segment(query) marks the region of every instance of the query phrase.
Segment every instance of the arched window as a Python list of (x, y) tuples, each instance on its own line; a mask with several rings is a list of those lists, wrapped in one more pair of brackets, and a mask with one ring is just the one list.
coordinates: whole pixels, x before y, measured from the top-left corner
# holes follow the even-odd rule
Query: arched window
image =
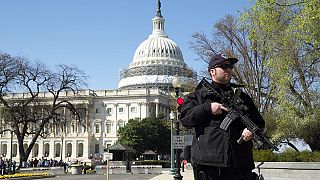
[(67, 157), (71, 157), (72, 153), (72, 144), (71, 143), (67, 143), (66, 147), (67, 145), (67, 155), (66, 153)]
[(78, 157), (83, 157), (83, 143), (79, 143), (78, 146)]
[(55, 157), (60, 157), (61, 153), (61, 148), (62, 148), (60, 143), (58, 143), (56, 144), (55, 153)]
[(38, 157), (39, 151), (39, 146), (40, 145), (36, 144), (33, 146), (32, 153), (32, 157)]
[(5, 157), (7, 156), (5, 155), (9, 155), (7, 153), (8, 147), (7, 149), (7, 144), (3, 144), (2, 147), (2, 156)]
[(48, 157), (49, 155), (50, 150), (49, 152), (50, 148), (50, 147), (49, 143), (45, 143), (44, 146), (44, 157)]
[(15, 157), (17, 156), (17, 144), (13, 144), (13, 147), (12, 156)]

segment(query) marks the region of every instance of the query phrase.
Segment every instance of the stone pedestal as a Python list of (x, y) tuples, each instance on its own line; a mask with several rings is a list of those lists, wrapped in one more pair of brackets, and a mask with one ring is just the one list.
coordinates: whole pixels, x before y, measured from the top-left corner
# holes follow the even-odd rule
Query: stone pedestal
[(80, 165), (71, 165), (71, 174), (81, 174), (82, 168), (82, 166)]

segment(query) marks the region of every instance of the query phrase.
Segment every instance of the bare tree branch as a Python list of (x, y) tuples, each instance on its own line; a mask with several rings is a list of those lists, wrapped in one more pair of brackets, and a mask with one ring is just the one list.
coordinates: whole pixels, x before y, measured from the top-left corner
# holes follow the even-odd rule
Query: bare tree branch
[[(80, 121), (81, 116), (74, 104), (65, 96), (61, 96), (60, 92), (70, 92), (74, 95), (87, 86), (86, 85), (85, 81), (87, 77), (85, 74), (74, 66), (61, 65), (57, 66), (57, 72), (53, 72), (47, 69), (45, 65), (39, 62), (34, 63), (23, 57), (11, 57), (9, 54), (0, 54), (0, 95), (1, 115), (2, 121), (13, 128), (18, 141), (19, 146), (20, 162), (27, 160), (32, 148), (38, 137), (45, 138), (52, 133), (52, 129), (55, 125), (63, 123), (61, 118), (56, 118), (61, 112), (61, 108), (66, 108), (75, 115), (75, 119)], [(24, 138), (30, 135), (32, 135), (32, 140), (27, 149), (24, 148)], [(46, 99), (39, 94), (51, 93), (49, 94), (53, 95)]]

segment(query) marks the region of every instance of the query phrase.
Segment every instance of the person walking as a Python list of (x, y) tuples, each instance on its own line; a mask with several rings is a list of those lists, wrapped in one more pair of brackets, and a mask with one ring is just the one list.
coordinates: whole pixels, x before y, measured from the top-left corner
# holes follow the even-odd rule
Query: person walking
[(2, 158), (1, 156), (0, 159), (0, 175), (4, 175), (5, 168), (4, 167), (4, 163), (5, 163)]
[[(240, 120), (236, 119), (230, 125), (226, 131), (220, 128), (221, 123), (227, 115), (229, 111), (222, 103), (220, 99), (206, 87), (199, 84), (195, 91), (190, 93), (186, 98), (182, 106), (180, 117), (180, 121), (185, 128), (194, 128), (195, 132), (193, 139), (191, 150), (191, 162), (193, 167), (195, 180), (252, 180), (257, 178), (256, 174), (251, 171), (256, 167), (254, 165), (252, 149), (253, 149), (252, 134)], [(247, 115), (259, 128), (264, 128), (265, 122), (250, 96), (240, 90), (241, 86), (231, 83), (232, 75), (232, 69), (239, 59), (233, 58), (229, 58), (223, 54), (213, 55), (209, 62), (208, 72), (212, 80), (211, 85), (217, 93), (231, 101), (236, 97), (243, 107), (243, 113)], [(241, 136), (244, 141), (240, 144), (236, 142)], [(241, 93), (234, 93), (238, 91)]]

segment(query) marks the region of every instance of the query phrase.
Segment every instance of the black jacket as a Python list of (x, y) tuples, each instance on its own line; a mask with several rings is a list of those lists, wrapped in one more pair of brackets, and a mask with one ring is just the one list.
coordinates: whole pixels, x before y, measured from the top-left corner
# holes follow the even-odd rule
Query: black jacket
[[(180, 117), (180, 121), (185, 128), (194, 128), (195, 132), (191, 149), (191, 162), (193, 163), (219, 167), (229, 167), (254, 168), (254, 164), (252, 150), (254, 144), (250, 141), (245, 141), (241, 144), (239, 144), (235, 141), (240, 137), (242, 132), (245, 127), (243, 123), (238, 119), (231, 123), (231, 124), (226, 132), (219, 127), (227, 112), (223, 112), (223, 114), (217, 115), (213, 115), (211, 109), (211, 103), (220, 101), (216, 96), (204, 87), (189, 94), (182, 106)], [(242, 101), (242, 104), (246, 106), (245, 114), (255, 123), (261, 128), (265, 127), (265, 122), (249, 96), (242, 91), (239, 97)], [(229, 86), (223, 86), (213, 83), (213, 87), (220, 93), (223, 93), (232, 99), (233, 95), (233, 88)]]

